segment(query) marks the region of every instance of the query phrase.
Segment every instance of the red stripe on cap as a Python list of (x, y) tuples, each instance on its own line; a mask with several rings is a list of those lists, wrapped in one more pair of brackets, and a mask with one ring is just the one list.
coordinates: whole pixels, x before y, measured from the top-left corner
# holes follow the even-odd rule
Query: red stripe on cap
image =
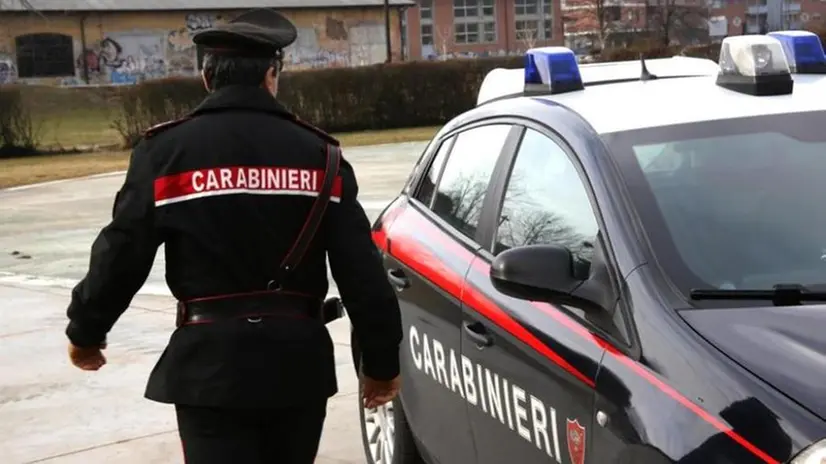
[[(391, 255), (484, 316), (594, 389), (594, 382), (567, 362), (477, 289), (469, 284), (463, 276), (458, 276), (439, 262), (437, 258), (413, 241), (392, 237)], [(532, 302), (532, 305), (570, 330), (602, 348), (637, 375), (743, 447), (766, 464), (781, 464), (716, 417), (700, 407), (660, 379), (645, 366), (626, 356), (610, 343), (588, 330), (572, 318), (554, 306), (543, 302)], [(472, 272), (489, 273), (489, 265), (479, 260), (468, 250), (454, 241), (417, 211), (405, 207), (403, 218), (415, 222), (416, 231), (422, 231), (432, 240), (448, 249), (449, 253), (462, 260), (472, 268)], [(397, 254), (400, 244), (402, 252)], [(454, 291), (458, 285), (460, 292)]]

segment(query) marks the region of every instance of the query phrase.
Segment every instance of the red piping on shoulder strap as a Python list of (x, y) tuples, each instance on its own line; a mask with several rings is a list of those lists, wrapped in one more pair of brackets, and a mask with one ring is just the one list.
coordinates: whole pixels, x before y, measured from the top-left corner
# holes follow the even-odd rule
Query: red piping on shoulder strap
[(308, 122), (295, 115), (293, 115), (294, 122), (303, 127), (315, 133), (327, 142), (331, 144), (336, 146), (340, 146), (340, 142), (330, 134)]
[(149, 128), (144, 131), (144, 138), (150, 138), (164, 131), (190, 120), (192, 116), (186, 116), (181, 118), (160, 123), (153, 126)]

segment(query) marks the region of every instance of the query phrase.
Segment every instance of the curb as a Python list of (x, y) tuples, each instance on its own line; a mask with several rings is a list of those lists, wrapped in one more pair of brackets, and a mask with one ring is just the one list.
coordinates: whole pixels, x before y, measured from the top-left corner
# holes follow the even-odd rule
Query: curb
[(24, 185), (0, 189), (0, 193), (21, 191), (41, 187), (81, 180), (88, 180), (98, 178), (110, 177), (118, 175), (124, 175), (127, 171), (116, 171), (112, 172), (91, 175), (79, 177), (56, 180)]

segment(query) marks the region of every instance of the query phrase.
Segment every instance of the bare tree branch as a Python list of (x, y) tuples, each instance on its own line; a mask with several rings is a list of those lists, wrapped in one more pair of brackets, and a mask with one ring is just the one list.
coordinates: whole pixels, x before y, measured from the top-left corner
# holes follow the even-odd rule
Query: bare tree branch
[(524, 45), (526, 49), (534, 48), (537, 42), (539, 30), (538, 29), (530, 28), (528, 29), (524, 29), (520, 31), (517, 31), (517, 39)]
[(682, 42), (689, 42), (699, 38), (708, 28), (707, 22), (709, 9), (706, 0), (691, 1), (687, 0), (648, 0), (646, 16), (649, 30), (653, 32), (663, 46), (669, 46), (673, 41)]
[(446, 59), (450, 45), (452, 41), (452, 33), (453, 31), (452, 26), (445, 26), (437, 28), (436, 29), (434, 24), (435, 40), (435, 47), (438, 51), (438, 55), (443, 59)]
[(596, 40), (596, 48), (601, 49), (606, 47), (607, 40), (613, 33), (627, 29), (627, 25), (621, 13), (621, 6), (612, 4), (606, 0), (575, 0), (566, 2), (569, 6), (563, 18), (569, 28), (573, 29), (575, 33), (593, 35)]

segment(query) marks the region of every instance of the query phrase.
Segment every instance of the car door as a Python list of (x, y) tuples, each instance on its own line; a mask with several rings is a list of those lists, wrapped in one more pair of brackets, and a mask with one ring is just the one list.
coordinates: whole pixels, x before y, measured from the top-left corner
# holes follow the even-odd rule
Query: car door
[(514, 299), (496, 291), (490, 281), (488, 270), (494, 257), (507, 248), (536, 244), (563, 244), (571, 250), (579, 266), (587, 267), (597, 239), (598, 225), (586, 190), (574, 162), (574, 156), (560, 138), (526, 127), (524, 133), (493, 194), (498, 201), (489, 201), (482, 235), (487, 246), (477, 253), (467, 275), (463, 296), (463, 323), (462, 353), (475, 367), (469, 371), (470, 383), (476, 385), (477, 399), (469, 413), (479, 464), (514, 462), (522, 464), (555, 462), (579, 464), (595, 462), (587, 457), (593, 418), (595, 380), (604, 350), (575, 332), (582, 313), (573, 308), (558, 309), (547, 304)]
[(471, 255), (480, 247), (473, 240), (480, 213), (496, 164), (512, 126), (495, 124), (472, 127), (445, 138), (439, 145), (409, 201), (395, 217), (387, 234), (388, 250), (385, 261), (388, 277), (397, 289), (402, 311), (402, 320), (405, 337), (401, 352), (403, 384), (402, 401), (414, 434), (419, 439), (423, 453), (428, 461), (449, 464), (476, 463), (475, 449), (467, 417), (466, 401), (460, 389), (462, 380), (456, 369), (460, 362), (461, 325), (462, 319), (459, 289), (470, 262), (457, 248)]

